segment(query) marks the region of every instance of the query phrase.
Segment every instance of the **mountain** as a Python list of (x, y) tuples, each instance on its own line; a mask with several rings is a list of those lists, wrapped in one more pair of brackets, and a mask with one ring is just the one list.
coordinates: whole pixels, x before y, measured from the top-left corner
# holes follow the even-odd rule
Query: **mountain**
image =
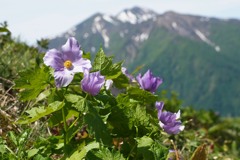
[(164, 89), (171, 90), (178, 92), (181, 99), (183, 99), (184, 105), (192, 105), (196, 108), (201, 109), (212, 109), (224, 116), (236, 116), (240, 114), (240, 81), (240, 21), (235, 19), (221, 19), (191, 15), (185, 15), (170, 11), (163, 14), (159, 14), (148, 9), (136, 7), (130, 9), (126, 9), (114, 16), (97, 13), (64, 33), (50, 40), (49, 48), (58, 48), (65, 43), (67, 38), (70, 36), (76, 37), (84, 50), (95, 54), (99, 47), (102, 46), (107, 54), (114, 55), (116, 61), (125, 59), (125, 65), (131, 71), (143, 64), (145, 65), (141, 71), (143, 73), (150, 67), (154, 74), (163, 77), (164, 83), (160, 88), (160, 90)]

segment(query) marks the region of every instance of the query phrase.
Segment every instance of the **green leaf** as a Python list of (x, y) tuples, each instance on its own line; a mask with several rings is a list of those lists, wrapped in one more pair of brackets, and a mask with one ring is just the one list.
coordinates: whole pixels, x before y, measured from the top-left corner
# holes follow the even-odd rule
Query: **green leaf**
[[(79, 148), (81, 149), (80, 153), (78, 150), (73, 153), (69, 158), (66, 159), (69, 160), (78, 160), (83, 159), (90, 150), (99, 148), (99, 143), (97, 142), (92, 142), (87, 145), (83, 147)], [(85, 145), (85, 143), (83, 144)]]
[(122, 73), (121, 69), (122, 65), (123, 62), (118, 62), (120, 63), (113, 64), (112, 59), (112, 57), (107, 57), (102, 49), (101, 47), (96, 56), (94, 60), (93, 70), (96, 71), (98, 71), (98, 69), (101, 73), (101, 75), (104, 75), (106, 79), (114, 79), (120, 76)]
[(82, 56), (82, 58), (85, 58), (90, 60), (91, 59), (91, 55), (90, 52), (85, 53), (85, 51)]
[(152, 93), (149, 92), (141, 89), (139, 88), (133, 87), (131, 87), (127, 90), (129, 94), (129, 97), (133, 99), (147, 104), (154, 103), (157, 101), (157, 96), (152, 94)]
[(88, 128), (90, 132), (90, 133), (94, 134), (96, 139), (98, 142), (102, 142), (106, 145), (111, 145), (111, 137), (109, 132), (108, 132), (106, 124), (105, 125), (101, 117), (98, 112), (94, 108), (90, 107), (89, 110), (89, 111), (84, 117), (85, 123), (88, 124)]
[(153, 159), (153, 153), (149, 150), (154, 141), (149, 137), (145, 136), (144, 136), (140, 138), (135, 138), (138, 144), (137, 146), (138, 154), (143, 156), (143, 158), (144, 160)]
[(6, 150), (5, 145), (1, 144), (0, 145), (0, 153), (3, 154), (7, 151)]
[(42, 155), (38, 154), (35, 156), (34, 156), (33, 160), (51, 160), (51, 158), (49, 157), (43, 157)]
[(47, 87), (49, 81), (50, 73), (49, 75), (49, 70), (50, 69), (42, 67), (44, 68), (36, 68), (32, 70), (28, 70), (19, 73), (20, 77), (19, 79), (15, 80), (15, 87), (16, 89), (20, 89), (22, 90), (20, 93), (20, 99), (24, 101), (31, 100), (35, 98)]
[(27, 152), (28, 156), (28, 158), (30, 158), (37, 154), (39, 150), (40, 149), (32, 149)]
[(54, 101), (56, 102), (54, 102), (50, 104), (49, 105), (49, 106), (45, 108), (44, 106), (39, 107), (35, 107), (25, 112), (29, 113), (27, 114), (29, 115), (25, 118), (27, 119), (21, 119), (17, 121), (17, 123), (22, 124), (31, 123), (45, 116), (57, 111), (61, 109), (65, 104), (64, 102)]
[(108, 61), (104, 59), (106, 59), (106, 56), (102, 48), (100, 48), (96, 55), (95, 60), (94, 58), (94, 63), (92, 69), (93, 70), (101, 70), (106, 65), (106, 61)]
[(7, 28), (3, 27), (0, 27), (0, 32), (6, 32), (10, 33), (10, 32)]
[(169, 150), (157, 141), (152, 139), (152, 138), (145, 136), (144, 136), (140, 138), (135, 138), (135, 139), (137, 142), (137, 148), (139, 156), (141, 156), (142, 155), (144, 160), (154, 159), (157, 160), (165, 160), (169, 151), (167, 151)]
[(65, 97), (67, 101), (73, 103), (74, 105), (72, 106), (78, 110), (78, 111), (83, 112), (87, 112), (88, 107), (88, 103), (89, 103), (84, 97), (72, 94), (67, 94)]
[(113, 79), (114, 85), (115, 87), (116, 85), (116, 87), (121, 89), (122, 88), (126, 88), (129, 84), (129, 80), (122, 72), (117, 78)]
[(110, 65), (106, 66), (104, 66), (106, 67), (101, 70), (101, 74), (105, 76), (107, 80), (108, 79), (114, 79), (118, 77), (122, 74), (121, 67), (122, 69), (122, 63), (124, 62), (120, 62), (118, 63), (112, 64), (112, 62), (107, 63)]
[(207, 160), (207, 156), (206, 145), (204, 144), (200, 146), (194, 151), (194, 152), (191, 158), (191, 160)]
[(18, 146), (18, 142), (16, 137), (13, 131), (10, 131), (8, 134), (8, 135), (10, 139), (15, 145), (16, 146)]
[(150, 147), (153, 143), (154, 142), (150, 137), (144, 136), (140, 138), (136, 138), (137, 143), (138, 143), (137, 147), (139, 148), (144, 147)]
[(36, 102), (38, 102), (45, 99), (47, 97), (51, 94), (50, 90), (46, 90), (44, 91), (38, 95), (37, 99), (36, 97)]
[(125, 159), (122, 154), (118, 151), (114, 150), (111, 151), (107, 148), (102, 148), (98, 151), (97, 152), (96, 154), (95, 152), (95, 156), (96, 156), (101, 159), (108, 160), (125, 160)]
[(154, 159), (157, 160), (166, 160), (166, 158), (169, 152), (168, 148), (167, 148), (161, 144), (157, 141), (154, 141), (154, 143), (150, 148), (150, 152), (151, 150), (154, 155)]
[(65, 97), (68, 102), (75, 103), (79, 101), (81, 99), (82, 99), (84, 98), (75, 94), (68, 94), (66, 95), (65, 96)]

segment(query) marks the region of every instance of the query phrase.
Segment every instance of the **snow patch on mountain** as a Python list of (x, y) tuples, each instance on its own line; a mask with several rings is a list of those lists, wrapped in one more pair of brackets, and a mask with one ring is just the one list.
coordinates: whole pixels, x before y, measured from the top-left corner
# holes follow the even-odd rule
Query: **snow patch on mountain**
[(103, 19), (108, 22), (111, 23), (115, 24), (115, 22), (113, 18), (111, 16), (107, 15), (103, 15)]
[(100, 33), (104, 41), (104, 47), (107, 48), (109, 47), (109, 41), (110, 39), (107, 34), (107, 30), (103, 28), (105, 27), (104, 26), (103, 22), (100, 21), (102, 21), (102, 17), (100, 16), (98, 16), (94, 19), (92, 27), (92, 31), (94, 34), (98, 32), (99, 33)]
[(153, 12), (147, 9), (141, 9), (136, 7), (131, 10), (125, 10), (119, 13), (116, 17), (119, 21), (126, 23), (127, 22), (133, 24), (141, 23), (145, 21), (147, 21), (151, 19), (156, 19), (156, 14)]
[(118, 14), (120, 15), (117, 15), (117, 19), (123, 22), (128, 22), (132, 24), (136, 24), (137, 23), (137, 19), (136, 15), (135, 15), (130, 11), (125, 11)]
[(83, 37), (84, 39), (88, 38), (89, 34), (90, 33), (85, 32), (87, 33), (84, 33)]
[(142, 33), (140, 34), (139, 34), (135, 36), (131, 37), (137, 42), (142, 42), (148, 39), (149, 35), (146, 33)]
[(214, 47), (214, 49), (218, 52), (222, 51), (220, 50), (222, 49), (213, 42), (208, 39), (202, 32), (197, 29), (196, 29), (194, 30), (197, 36), (203, 41), (209, 45), (213, 47)]
[(176, 22), (172, 22), (172, 27), (175, 29), (177, 29), (178, 26)]

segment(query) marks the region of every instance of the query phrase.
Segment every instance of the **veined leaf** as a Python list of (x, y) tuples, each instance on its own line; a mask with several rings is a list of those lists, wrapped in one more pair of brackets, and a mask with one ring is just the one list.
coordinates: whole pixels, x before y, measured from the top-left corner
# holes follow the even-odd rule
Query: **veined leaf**
[(105, 76), (107, 80), (108, 79), (114, 79), (120, 76), (122, 73), (121, 69), (122, 65), (123, 62), (121, 62), (113, 64), (112, 59), (112, 57), (107, 57), (104, 53), (104, 52), (101, 47), (97, 54), (94, 61), (93, 70), (97, 70), (96, 71), (100, 70), (101, 74)]
[(21, 93), (20, 91), (20, 96), (21, 100), (25, 101), (34, 99), (35, 98), (45, 89), (48, 84), (49, 78), (50, 76), (49, 71), (49, 70), (50, 69), (42, 67), (44, 68), (36, 68), (32, 70), (27, 70), (23, 72), (19, 73), (20, 77), (20, 78), (15, 81), (15, 88), (18, 89), (22, 89)]
[(95, 59), (94, 60), (94, 64), (92, 68), (94, 70), (101, 70), (104, 66), (104, 62), (106, 66), (106, 61), (108, 60), (105, 60), (106, 56), (102, 48), (100, 48), (96, 55)]
[(17, 123), (22, 124), (30, 123), (35, 121), (41, 118), (54, 112), (59, 110), (63, 107), (65, 103), (63, 102), (56, 101), (50, 104), (49, 105), (49, 106), (45, 108), (44, 106), (39, 107), (35, 107), (25, 112), (29, 113), (27, 114), (29, 115), (25, 118), (27, 119), (21, 119), (17, 121)]
[(150, 137), (144, 136), (140, 138), (136, 138), (137, 143), (138, 143), (137, 147), (139, 148), (144, 147), (150, 147), (153, 143), (154, 142)]
[(154, 159), (159, 160), (166, 160), (166, 158), (169, 152), (169, 149), (167, 148), (157, 141), (154, 141), (153, 145), (150, 147), (150, 152), (151, 150), (154, 156)]
[[(78, 160), (83, 159), (90, 150), (99, 148), (99, 146), (100, 146), (98, 142), (92, 142), (87, 145), (81, 148), (80, 147), (81, 151), (79, 152), (78, 150), (73, 153), (69, 158), (66, 159), (69, 160)], [(85, 145), (85, 143), (83, 144)]]
[(128, 89), (129, 97), (135, 100), (140, 101), (146, 103), (153, 103), (157, 101), (157, 96), (152, 94), (152, 93), (149, 92), (141, 89), (139, 88), (133, 87), (131, 87)]
[(90, 133), (94, 134), (96, 139), (98, 142), (102, 142), (106, 145), (111, 145), (111, 137), (109, 132), (108, 132), (106, 124), (105, 125), (101, 117), (98, 112), (94, 108), (90, 107), (89, 110), (89, 111), (84, 117), (85, 123), (88, 124), (88, 128), (90, 131)]
[(72, 106), (78, 110), (78, 111), (82, 112), (86, 112), (88, 108), (87, 105), (88, 107), (88, 103), (87, 99), (84, 98), (84, 97), (72, 94), (69, 94), (65, 96), (65, 97), (67, 101), (73, 103), (74, 105)]
[(81, 99), (82, 99), (84, 98), (75, 94), (68, 94), (66, 95), (65, 96), (65, 97), (68, 102), (75, 103), (79, 101)]
[(111, 151), (107, 148), (101, 148), (100, 150), (95, 153), (95, 157), (96, 156), (101, 159), (108, 160), (124, 160), (124, 158), (122, 154), (118, 151), (114, 150)]

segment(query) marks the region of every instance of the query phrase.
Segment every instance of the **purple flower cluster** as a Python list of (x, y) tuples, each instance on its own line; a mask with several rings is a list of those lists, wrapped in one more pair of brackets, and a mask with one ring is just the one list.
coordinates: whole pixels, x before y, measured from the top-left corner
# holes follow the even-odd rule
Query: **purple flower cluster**
[(84, 78), (82, 79), (81, 86), (83, 90), (84, 91), (92, 95), (94, 95), (98, 94), (105, 81), (104, 76), (100, 76), (100, 72), (90, 73), (89, 73), (92, 67), (90, 60), (83, 58), (82, 57), (82, 51), (80, 50), (80, 46), (75, 38), (72, 37), (67, 40), (66, 44), (62, 46), (62, 50), (60, 51), (53, 49), (49, 50), (45, 55), (43, 59), (45, 65), (52, 67), (54, 70), (54, 75), (55, 83), (57, 87), (65, 87), (69, 85), (72, 81), (74, 77), (74, 74), (80, 72), (84, 72)]
[(162, 102), (157, 102), (156, 101), (155, 106), (158, 112), (158, 118), (160, 127), (163, 128), (164, 131), (169, 134), (177, 134), (184, 129), (184, 127), (179, 119), (180, 117), (180, 109), (177, 113), (173, 113), (166, 111), (162, 111), (163, 109), (164, 103)]
[[(57, 87), (65, 87), (69, 85), (72, 81), (74, 77), (74, 73), (83, 72), (84, 77), (81, 81), (81, 87), (83, 91), (88, 93), (94, 96), (98, 94), (105, 83), (105, 87), (108, 91), (113, 85), (113, 80), (106, 80), (105, 82), (105, 77), (100, 74), (100, 71), (94, 72), (90, 72), (92, 66), (90, 60), (82, 58), (82, 51), (80, 50), (80, 46), (75, 38), (72, 37), (67, 40), (66, 44), (62, 45), (61, 51), (54, 49), (49, 50), (45, 55), (43, 59), (45, 65), (52, 67), (54, 70), (54, 76), (55, 82)], [(172, 113), (167, 111), (163, 111), (164, 102), (156, 102), (155, 106), (158, 112), (158, 118), (160, 127), (169, 134), (177, 134), (184, 129), (184, 127), (179, 119), (180, 117), (180, 110), (176, 113)], [(161, 83), (162, 85), (162, 79), (159, 77), (154, 77), (151, 71), (149, 70), (142, 76), (140, 73), (136, 78), (136, 80), (133, 76), (128, 73), (126, 68), (122, 67), (122, 73), (126, 75), (129, 79), (131, 83), (136, 83), (137, 79), (137, 81), (141, 88), (154, 94)], [(117, 91), (118, 94), (121, 91)]]

